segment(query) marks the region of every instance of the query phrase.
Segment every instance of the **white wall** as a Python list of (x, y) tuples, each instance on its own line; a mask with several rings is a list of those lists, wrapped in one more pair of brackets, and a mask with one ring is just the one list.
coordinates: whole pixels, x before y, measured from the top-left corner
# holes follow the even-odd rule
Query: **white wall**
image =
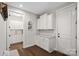
[(0, 55), (2, 55), (4, 50), (6, 50), (6, 21), (4, 21), (0, 13)]
[[(36, 33), (36, 19), (37, 21), (36, 17), (38, 16), (28, 13), (25, 14), (24, 26), (24, 30), (23, 35), (24, 33), (23, 37), (24, 41), (23, 40), (24, 45), (23, 43), (24, 48), (29, 47), (35, 45)], [(28, 21), (31, 21), (32, 23), (32, 29), (28, 29)]]

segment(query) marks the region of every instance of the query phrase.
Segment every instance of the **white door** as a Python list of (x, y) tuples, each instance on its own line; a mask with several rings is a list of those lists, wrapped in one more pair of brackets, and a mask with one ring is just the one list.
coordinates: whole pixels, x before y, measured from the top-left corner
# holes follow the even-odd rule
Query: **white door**
[(69, 6), (71, 7), (67, 7), (61, 10), (56, 13), (56, 20), (57, 24), (56, 22), (57, 26), (57, 40), (56, 44), (58, 44), (56, 46), (58, 51), (62, 52), (69, 55), (76, 55), (76, 30), (77, 32), (76, 27), (76, 6)]

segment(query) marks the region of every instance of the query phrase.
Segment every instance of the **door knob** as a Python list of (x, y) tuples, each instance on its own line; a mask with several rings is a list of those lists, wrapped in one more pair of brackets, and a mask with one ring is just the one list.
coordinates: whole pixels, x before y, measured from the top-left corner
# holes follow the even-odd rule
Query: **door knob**
[(58, 33), (58, 37), (60, 37), (60, 33)]
[(59, 35), (58, 37), (60, 37)]

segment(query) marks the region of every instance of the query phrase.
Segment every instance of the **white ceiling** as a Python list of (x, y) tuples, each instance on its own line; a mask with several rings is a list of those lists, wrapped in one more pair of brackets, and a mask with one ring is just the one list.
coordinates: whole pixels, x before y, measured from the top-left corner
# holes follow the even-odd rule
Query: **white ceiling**
[[(57, 8), (65, 4), (68, 4), (68, 2), (7, 2), (7, 4), (13, 6), (17, 8), (21, 8), (20, 9), (28, 11), (35, 14), (39, 15), (47, 11), (49, 11)], [(22, 6), (23, 4), (23, 8)]]

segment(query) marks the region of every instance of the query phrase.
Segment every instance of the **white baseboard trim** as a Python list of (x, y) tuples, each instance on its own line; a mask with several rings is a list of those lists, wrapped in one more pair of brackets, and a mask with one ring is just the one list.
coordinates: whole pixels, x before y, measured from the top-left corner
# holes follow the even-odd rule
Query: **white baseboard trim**
[(72, 56), (76, 56), (77, 54), (76, 53), (76, 49), (68, 49), (63, 51), (68, 55)]
[(23, 46), (23, 48), (27, 48), (35, 45), (31, 44), (31, 45)]
[(63, 53), (71, 56), (76, 56), (77, 54), (76, 53), (76, 49), (62, 49), (64, 50), (55, 49), (55, 50)]

